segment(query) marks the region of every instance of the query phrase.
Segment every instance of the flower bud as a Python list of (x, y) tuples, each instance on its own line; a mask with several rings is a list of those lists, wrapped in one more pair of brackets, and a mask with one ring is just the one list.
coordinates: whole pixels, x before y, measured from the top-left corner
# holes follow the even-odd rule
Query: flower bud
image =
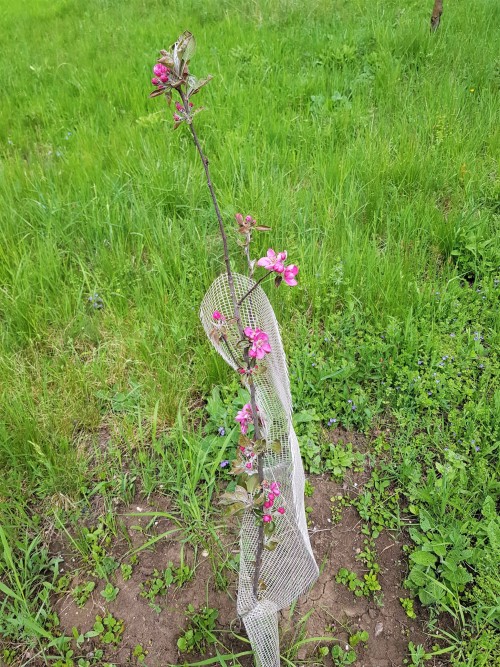
[(168, 70), (166, 66), (164, 64), (158, 63), (153, 67), (153, 72), (156, 76), (160, 77), (167, 74)]

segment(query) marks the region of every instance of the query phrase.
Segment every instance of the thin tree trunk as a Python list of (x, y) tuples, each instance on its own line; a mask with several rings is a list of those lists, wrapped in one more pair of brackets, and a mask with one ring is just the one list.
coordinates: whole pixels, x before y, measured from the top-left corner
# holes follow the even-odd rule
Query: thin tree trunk
[(443, 0), (435, 0), (433, 10), (431, 17), (431, 32), (436, 31), (439, 26), (443, 9)]
[[(236, 294), (230, 262), (227, 238), (222, 217), (213, 185), (211, 179), (208, 160), (204, 154), (193, 124), (189, 123), (191, 134), (204, 168), (209, 189), (217, 218), (222, 239), (228, 284), (232, 300), (236, 322), (241, 340), (245, 339), (244, 331), (240, 313), (240, 305), (253, 291), (268, 274), (264, 276), (238, 301)], [(253, 582), (253, 591), (256, 602), (258, 601), (258, 593), (264, 546), (264, 524), (259, 525)], [(254, 441), (260, 440), (261, 436), (257, 409), (255, 387), (252, 376), (249, 375), (249, 384), (254, 431)], [(258, 478), (261, 485), (264, 480), (263, 454), (257, 456), (258, 470)], [(179, 88), (180, 95), (187, 115), (190, 113), (189, 100)], [(234, 361), (236, 361), (225, 337), (223, 339)], [(250, 369), (248, 353), (245, 353), (245, 360), (248, 369)]]

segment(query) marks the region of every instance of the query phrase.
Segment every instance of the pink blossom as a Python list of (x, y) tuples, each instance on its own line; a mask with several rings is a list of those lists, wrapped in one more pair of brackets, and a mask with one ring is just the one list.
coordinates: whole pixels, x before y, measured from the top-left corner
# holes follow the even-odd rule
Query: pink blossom
[(169, 77), (167, 76), (169, 75), (165, 74), (159, 77), (161, 82), (165, 83), (167, 82)]
[(173, 120), (177, 122), (182, 120), (182, 118), (177, 114), (173, 114)]
[(168, 68), (163, 64), (161, 63), (157, 63), (153, 68), (153, 72), (156, 76), (161, 77), (159, 76), (165, 75), (169, 72)]
[(283, 514), (285, 513), (285, 508), (283, 507), (278, 507), (277, 510), (278, 513)]
[(271, 482), (270, 485), (270, 490), (275, 496), (279, 496), (280, 494), (280, 486), (278, 482)]
[(151, 79), (151, 83), (156, 86), (158, 86), (160, 84), (160, 80), (156, 77), (154, 77)]
[(266, 522), (267, 523), (272, 521), (272, 516), (268, 514), (264, 514), (262, 518), (264, 522)]
[(273, 506), (273, 502), (269, 501), (265, 501), (263, 505), (264, 508), (267, 509), (271, 508)]
[(247, 326), (244, 330), (245, 336), (253, 343), (248, 353), (251, 358), (263, 359), (265, 355), (271, 352), (271, 347), (269, 343), (269, 338), (267, 334), (259, 328), (253, 329)]
[(177, 101), (175, 102), (175, 106), (177, 110), (178, 111), (184, 111), (184, 108), (182, 104)]
[(237, 371), (239, 373), (242, 375), (252, 375), (254, 371), (257, 371), (259, 367), (257, 364), (252, 368), (248, 369), (242, 368), (238, 368)]
[(258, 260), (257, 265), (266, 269), (272, 271), (279, 273), (283, 273), (285, 271), (284, 262), (287, 257), (287, 251), (284, 251), (277, 254), (273, 249), (269, 248), (267, 252), (267, 256), (263, 257)]
[(275, 498), (275, 495), (273, 493), (269, 493), (268, 496), (268, 501), (269, 501), (273, 502)]
[(214, 320), (218, 322), (223, 321), (225, 321), (225, 317), (224, 316), (220, 311), (217, 310), (213, 312), (212, 316)]
[(252, 417), (253, 417), (251, 404), (247, 403), (243, 407), (237, 414), (235, 418), (240, 424), (241, 433), (245, 435), (247, 433), (249, 424), (252, 422)]
[(289, 286), (293, 286), (297, 285), (297, 281), (295, 278), (299, 271), (298, 267), (295, 265), (290, 265), (285, 267), (283, 275), (284, 280)]

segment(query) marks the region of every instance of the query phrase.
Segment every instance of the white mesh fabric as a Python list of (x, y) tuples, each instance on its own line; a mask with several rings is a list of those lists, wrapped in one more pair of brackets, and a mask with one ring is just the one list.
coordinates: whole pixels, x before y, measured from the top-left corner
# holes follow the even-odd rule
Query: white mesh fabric
[[(280, 540), (274, 551), (264, 550), (259, 580), (264, 583), (257, 601), (253, 593), (253, 577), (258, 538), (258, 531), (252, 511), (248, 510), (243, 517), (240, 536), (240, 566), (237, 609), (244, 622), (259, 667), (280, 667), (277, 611), (288, 606), (312, 585), (319, 573), (309, 541), (304, 506), (304, 474), (298, 441), (292, 425), (292, 405), (287, 366), (277, 322), (270, 302), (259, 285), (241, 305), (240, 314), (243, 327), (260, 328), (268, 334), (272, 351), (259, 363), (259, 372), (255, 373), (256, 401), (263, 423), (263, 435), (269, 443), (279, 439), (282, 451), (277, 454), (268, 449), (264, 455), (264, 479), (279, 482), (281, 486), (281, 505), (286, 508), (285, 514), (277, 518), (275, 536)], [(236, 369), (237, 365), (223, 342), (213, 335), (214, 327), (213, 312), (220, 311), (228, 321), (234, 314), (227, 274), (222, 274), (213, 283), (203, 299), (200, 310), (200, 319), (212, 344), (229, 365)], [(236, 298), (240, 299), (255, 285), (254, 281), (243, 275), (233, 274)], [(241, 358), (241, 348), (236, 347), (240, 337), (235, 323), (224, 327), (228, 344), (236, 358)]]

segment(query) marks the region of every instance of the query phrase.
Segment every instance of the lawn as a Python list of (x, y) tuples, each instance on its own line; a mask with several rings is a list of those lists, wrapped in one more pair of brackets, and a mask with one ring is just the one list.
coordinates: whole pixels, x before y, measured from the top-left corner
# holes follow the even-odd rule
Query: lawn
[[(228, 229), (235, 270), (244, 271), (233, 215), (240, 210), (273, 229), (257, 237), (253, 253), (260, 258), (270, 246), (286, 249), (300, 269), (297, 288), (266, 288), (281, 326), (290, 369), (295, 421), (307, 474), (310, 530), (330, 529), (328, 542), (317, 536), (324, 585), (334, 585), (323, 617), (301, 610), (301, 634), (283, 632), (284, 664), (348, 665), (354, 651), (358, 666), (390, 654), (393, 664), (494, 667), (500, 659), (499, 517), (500, 369), (499, 345), (500, 245), (500, 60), (498, 54), (500, 4), (492, 0), (446, 2), (439, 30), (429, 33), (432, 2), (385, 0), (257, 0), (246, 3), (210, 0), (182, 2), (93, 0), (0, 0), (2, 106), (0, 110), (0, 664), (93, 667), (102, 664), (182, 664), (221, 653), (248, 654), (248, 645), (232, 624), (238, 555), (234, 527), (226, 528), (216, 501), (229, 478), (219, 461), (232, 457), (237, 438), (234, 417), (248, 399), (237, 378), (213, 352), (198, 319), (199, 305), (212, 280), (224, 270), (222, 247), (201, 164), (186, 127), (176, 129), (163, 99), (149, 99), (151, 71), (159, 52), (187, 28), (197, 36), (194, 72), (215, 77), (197, 96), (206, 109), (195, 120)], [(386, 605), (405, 627), (376, 652), (376, 624)], [(156, 629), (146, 646), (146, 629), (167, 624), (178, 617), (168, 647)], [(338, 530), (349, 532), (351, 559), (339, 560)], [(145, 622), (124, 612), (143, 604)], [(357, 601), (363, 604), (347, 623), (344, 612)], [(346, 644), (307, 637), (346, 637)], [(391, 543), (399, 556), (384, 562)]]

